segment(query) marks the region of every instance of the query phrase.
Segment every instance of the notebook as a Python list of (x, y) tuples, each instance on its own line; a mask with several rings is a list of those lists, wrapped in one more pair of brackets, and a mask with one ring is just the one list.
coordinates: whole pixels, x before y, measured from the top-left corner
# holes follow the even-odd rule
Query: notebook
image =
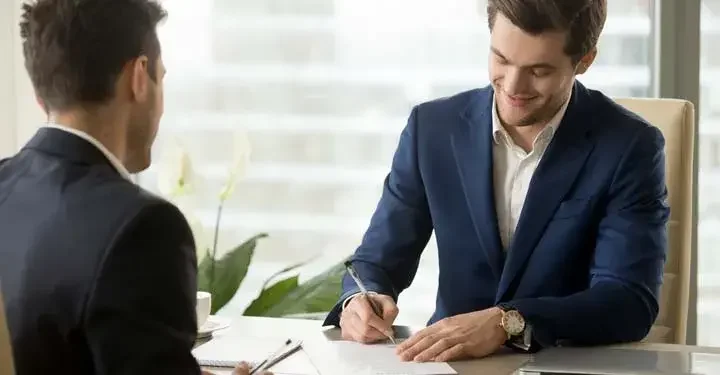
[[(239, 338), (232, 336), (219, 336), (193, 349), (192, 353), (201, 366), (210, 367), (234, 367), (242, 361), (254, 364), (260, 362), (277, 351), (283, 344), (285, 340), (281, 339), (256, 338)], [(278, 375), (315, 375), (319, 374), (302, 349), (268, 369)]]

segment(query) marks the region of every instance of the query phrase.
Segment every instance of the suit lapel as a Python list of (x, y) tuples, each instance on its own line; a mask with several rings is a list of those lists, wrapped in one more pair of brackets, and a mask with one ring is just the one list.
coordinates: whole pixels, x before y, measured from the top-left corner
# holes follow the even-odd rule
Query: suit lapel
[(503, 271), (497, 296), (498, 301), (501, 301), (525, 266), (555, 211), (570, 189), (581, 171), (594, 145), (589, 140), (589, 128), (593, 117), (586, 114), (589, 104), (588, 92), (580, 83), (576, 83), (567, 111), (531, 180), (529, 188)]
[(451, 141), (455, 159), (466, 200), (475, 230), (496, 280), (500, 281), (504, 259), (503, 251), (500, 240), (495, 205), (493, 183), (493, 160), (491, 112), (492, 100), (492, 90), (484, 89), (476, 95), (462, 114), (465, 121), (455, 129), (451, 137)]

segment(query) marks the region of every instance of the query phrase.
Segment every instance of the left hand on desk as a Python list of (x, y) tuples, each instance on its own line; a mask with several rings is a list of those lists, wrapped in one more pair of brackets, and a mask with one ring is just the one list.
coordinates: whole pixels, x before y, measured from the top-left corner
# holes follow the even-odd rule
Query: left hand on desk
[(402, 360), (422, 362), (431, 361), (443, 362), (467, 358), (477, 358), (486, 356), (493, 353), (505, 343), (507, 335), (504, 329), (500, 326), (502, 316), (502, 312), (498, 307), (454, 316), (441, 320), (417, 333), (405, 341), (398, 345), (396, 352)]

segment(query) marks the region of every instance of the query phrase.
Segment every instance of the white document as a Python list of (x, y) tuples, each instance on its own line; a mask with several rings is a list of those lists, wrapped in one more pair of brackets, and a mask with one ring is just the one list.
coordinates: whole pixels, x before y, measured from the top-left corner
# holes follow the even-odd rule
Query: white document
[[(241, 361), (252, 363), (258, 363), (274, 353), (283, 345), (284, 340), (276, 339), (263, 339), (241, 338), (230, 336), (219, 336), (193, 349), (192, 353), (201, 366), (210, 367), (233, 367)], [(319, 375), (306, 353), (301, 349), (268, 369), (276, 375)]]
[(308, 349), (307, 353), (311, 356), (313, 362), (317, 367), (322, 375), (331, 374), (356, 375), (445, 375), (458, 374), (447, 363), (439, 362), (430, 362), (422, 363), (401, 361), (395, 352), (395, 345), (383, 344), (373, 344), (369, 345), (346, 341), (329, 341), (316, 348)]

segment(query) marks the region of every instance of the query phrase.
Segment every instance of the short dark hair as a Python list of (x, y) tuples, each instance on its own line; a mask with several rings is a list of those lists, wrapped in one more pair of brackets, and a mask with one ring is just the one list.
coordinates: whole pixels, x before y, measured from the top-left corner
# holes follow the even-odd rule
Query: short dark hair
[(130, 61), (143, 55), (149, 57), (148, 71), (152, 80), (156, 80), (156, 63), (161, 53), (156, 27), (168, 14), (155, 0), (37, 0), (32, 3), (23, 4), (20, 26), (25, 65), (37, 95), (49, 110), (66, 110), (76, 106), (101, 104), (113, 98), (117, 79), (124, 66)]
[(502, 14), (516, 26), (528, 33), (535, 35), (548, 31), (559, 31), (568, 33), (565, 49), (565, 53), (576, 63), (595, 47), (604, 26), (607, 14), (607, 0), (488, 0), (487, 7), (488, 24), (492, 31), (498, 12)]

